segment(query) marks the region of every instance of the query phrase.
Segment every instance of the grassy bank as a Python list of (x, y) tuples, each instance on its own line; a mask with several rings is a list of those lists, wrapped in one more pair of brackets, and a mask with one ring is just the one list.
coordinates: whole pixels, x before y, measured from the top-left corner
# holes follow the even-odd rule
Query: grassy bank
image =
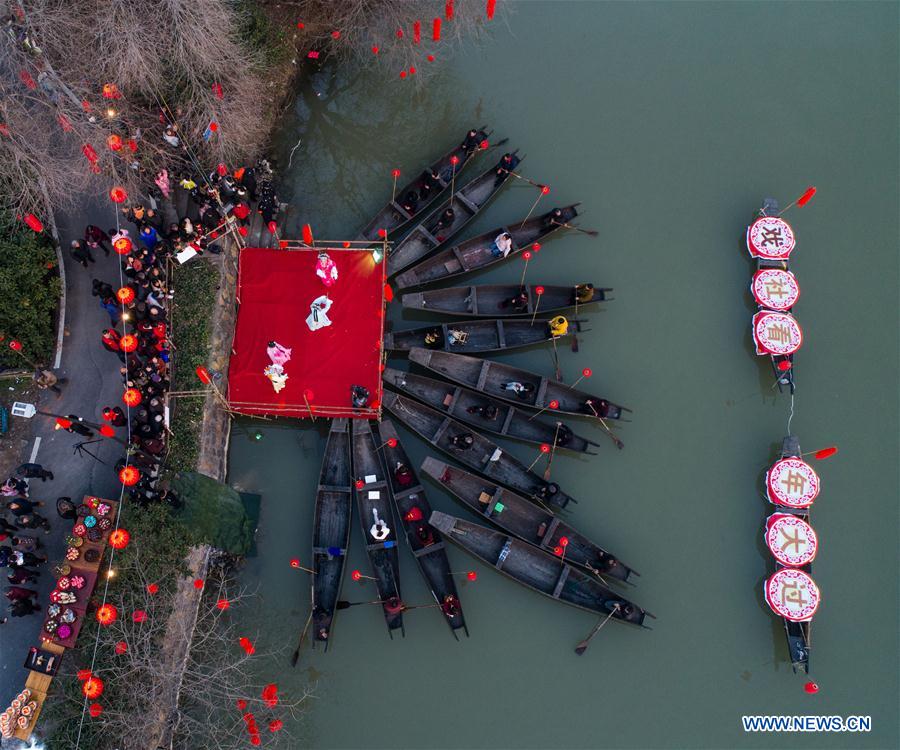
[[(208, 261), (202, 259), (176, 268), (173, 279), (175, 309), (173, 317), (174, 371), (173, 392), (202, 391), (204, 386), (196, 377), (195, 368), (206, 363), (210, 351), (211, 318), (220, 281), (219, 270)], [(199, 450), (199, 432), (202, 424), (204, 398), (200, 396), (181, 396), (174, 399), (171, 418), (172, 430), (167, 465), (170, 469), (188, 471), (195, 469)]]

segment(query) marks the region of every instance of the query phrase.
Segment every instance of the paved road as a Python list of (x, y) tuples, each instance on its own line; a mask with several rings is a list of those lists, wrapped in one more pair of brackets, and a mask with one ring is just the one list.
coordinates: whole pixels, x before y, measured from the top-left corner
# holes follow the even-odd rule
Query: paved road
[[(119, 288), (118, 257), (113, 252), (108, 259), (100, 252), (87, 271), (71, 259), (67, 249), (71, 239), (82, 236), (85, 224), (93, 223), (107, 230), (115, 224), (115, 212), (108, 204), (89, 207), (75, 219), (59, 217), (67, 283), (66, 336), (64, 341), (60, 376), (70, 378), (59, 399), (51, 392), (42, 395), (39, 408), (59, 414), (75, 414), (99, 423), (103, 406), (120, 403), (122, 388), (117, 356), (103, 348), (99, 341), (101, 330), (109, 325), (109, 317), (91, 294), (91, 280), (96, 276)], [(42, 513), (51, 520), (52, 534), (45, 536), (38, 530), (51, 562), (43, 567), (39, 587), (42, 608), (46, 606), (53, 578), (48, 569), (65, 554), (64, 536), (72, 524), (55, 515), (56, 497), (69, 496), (76, 500), (87, 494), (118, 498), (120, 486), (111, 466), (122, 456), (122, 445), (108, 440), (88, 447), (108, 465), (74, 454), (72, 447), (81, 437), (54, 428), (53, 419), (35, 416), (34, 434), (39, 443), (35, 460), (54, 472), (54, 481), (31, 480), (30, 497), (46, 502)], [(38, 643), (39, 630), (43, 621), (40, 612), (26, 617), (9, 619), (0, 629), (0, 710), (6, 707), (17, 692), (23, 688), (27, 673), (22, 666), (29, 647)], [(7, 616), (6, 601), (1, 601), (0, 609)], [(2, 583), (7, 586), (4, 568)]]

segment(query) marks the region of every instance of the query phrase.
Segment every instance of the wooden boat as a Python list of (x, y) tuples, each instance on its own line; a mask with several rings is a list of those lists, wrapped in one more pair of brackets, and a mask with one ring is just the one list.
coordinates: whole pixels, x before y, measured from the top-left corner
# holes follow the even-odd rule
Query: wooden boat
[[(612, 288), (600, 288), (588, 283), (570, 286), (551, 286), (486, 285), (453, 287), (401, 295), (402, 307), (445, 314), (479, 317), (508, 317), (551, 313), (607, 299), (606, 294)], [(583, 301), (575, 301), (576, 289), (581, 289)], [(542, 290), (539, 295), (536, 289)]]
[(457, 630), (462, 629), (468, 634), (460, 601), (441, 533), (430, 526), (427, 520), (431, 513), (431, 508), (422, 486), (390, 420), (384, 418), (378, 426), (379, 442), (387, 471), (388, 484), (398, 518), (403, 524), (408, 542), (420, 571), (454, 636)]
[(569, 605), (623, 622), (641, 626), (646, 616), (653, 616), (641, 608), (612, 591), (592, 575), (565, 563), (557, 557), (502, 532), (493, 530), (434, 510), (431, 515), (430, 524), (445, 533), (445, 538), (510, 578), (539, 593)]
[[(426, 457), (420, 470), (441, 485), (477, 514), (485, 518), (494, 525), (528, 543), (548, 551), (563, 550), (562, 560), (570, 564), (585, 568), (591, 573), (624, 581), (632, 574), (639, 575), (614, 556), (585, 537), (572, 527), (549, 512), (523, 497), (473, 474), (432, 457)], [(565, 540), (565, 546), (561, 546), (561, 540)]]
[[(456, 177), (472, 161), (472, 157), (467, 158), (462, 146), (458, 145), (429, 165), (428, 171), (437, 174), (439, 182), (426, 199), (421, 198), (426, 171), (419, 172), (416, 178), (395, 191), (395, 198), (379, 211), (375, 216), (361, 231), (355, 240), (376, 242), (380, 239), (379, 230), (384, 229), (390, 235), (424, 212), (450, 185), (453, 168), (451, 160), (455, 157), (458, 161), (456, 168)], [(419, 200), (412, 211), (406, 210), (401, 204), (411, 191)], [(479, 140), (488, 138), (490, 131), (486, 131), (483, 126), (478, 132)]]
[(349, 426), (347, 418), (333, 419), (327, 440), (316, 494), (312, 546), (313, 553), (312, 564), (311, 597), (313, 644), (324, 643), (326, 651), (331, 640), (337, 604), (340, 597), (343, 575), (351, 529), (352, 503), (352, 479)]
[[(414, 348), (409, 351), (409, 360), (474, 390), (522, 406), (547, 410), (551, 401), (555, 401), (558, 405), (552, 412), (580, 416), (598, 416), (603, 419), (620, 419), (628, 409), (555, 380), (506, 364), (453, 353)], [(503, 385), (514, 382), (523, 384), (527, 389), (518, 396)]]
[(400, 591), (400, 584), (397, 524), (393, 516), (385, 473), (368, 420), (352, 419), (352, 450), (355, 481), (354, 488), (366, 549), (375, 579), (379, 599), (382, 603), (385, 620), (390, 634), (396, 629), (403, 629), (402, 615), (403, 607)]
[[(401, 271), (411, 264), (420, 260), (461, 231), (490, 201), (510, 178), (508, 173), (498, 178), (495, 172), (499, 164), (495, 163), (483, 173), (462, 187), (458, 187), (450, 199), (443, 201), (416, 227), (400, 242), (392, 248), (387, 257), (387, 275), (391, 276)], [(442, 215), (448, 207), (453, 209), (455, 217), (447, 226), (437, 227)]]
[(456, 385), (387, 367), (382, 375), (385, 383), (467, 424), (507, 437), (539, 445), (545, 444), (583, 453), (591, 453), (590, 447), (598, 444), (577, 435), (566, 425), (560, 422), (553, 424), (530, 418), (527, 414), (511, 405)]
[[(431, 257), (420, 261), (399, 275), (395, 282), (398, 289), (403, 289), (428, 284), (485, 268), (517, 255), (537, 242), (541, 242), (562, 228), (561, 224), (548, 224), (548, 218), (551, 211), (533, 218), (512, 222), (506, 226), (501, 226), (443, 250)], [(503, 232), (508, 232), (512, 239), (512, 249), (506, 257), (494, 255), (492, 249), (495, 238)], [(578, 216), (577, 203), (562, 208), (563, 223), (569, 223)]]
[[(425, 347), (434, 350), (469, 352), (485, 352), (514, 349), (550, 341), (581, 331), (580, 320), (569, 320), (568, 333), (555, 337), (550, 333), (550, 319), (536, 318), (533, 322), (526, 319), (456, 321), (449, 324), (432, 325), (392, 332), (384, 333), (384, 348), (397, 351), (407, 351), (415, 347)], [(434, 343), (428, 343), (430, 337)]]
[[(467, 426), (415, 401), (386, 391), (382, 400), (383, 405), (401, 422), (428, 442), (479, 473), (511, 488), (538, 502), (564, 507), (573, 499), (565, 493), (554, 483), (546, 481), (487, 438), (470, 430)], [(459, 448), (457, 444), (462, 437), (470, 438), (469, 446)]]

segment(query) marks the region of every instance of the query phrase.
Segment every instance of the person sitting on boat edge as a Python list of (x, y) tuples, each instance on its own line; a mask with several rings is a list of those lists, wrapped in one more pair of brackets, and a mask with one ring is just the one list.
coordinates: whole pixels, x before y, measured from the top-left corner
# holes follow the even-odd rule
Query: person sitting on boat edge
[(594, 299), (595, 290), (593, 284), (589, 283), (575, 285), (574, 296), (574, 302), (577, 304), (585, 304), (590, 302)]
[(460, 147), (464, 152), (467, 158), (478, 149), (481, 139), (476, 129), (470, 129)]
[(524, 384), (517, 381), (510, 381), (502, 385), (503, 389), (514, 393), (521, 399), (527, 399), (530, 394), (534, 391), (535, 387), (533, 384), (529, 383)]
[(556, 316), (549, 321), (548, 324), (549, 335), (554, 338), (564, 336), (567, 334), (569, 325), (567, 319), (563, 316)]
[(495, 238), (491, 247), (491, 253), (493, 257), (507, 257), (511, 251), (513, 247), (511, 235), (507, 232), (503, 232)]
[(555, 443), (558, 446), (565, 446), (570, 443), (573, 435), (572, 430), (562, 423), (557, 424)]
[(452, 225), (455, 219), (455, 210), (449, 205), (441, 214), (437, 222), (432, 226), (431, 233), (437, 237), (439, 232), (443, 229), (448, 228)]
[(446, 617), (452, 618), (459, 614), (459, 603), (457, 598), (452, 594), (446, 594), (441, 603), (440, 608)]
[(441, 190), (441, 184), (439, 175), (434, 170), (425, 170), (421, 178), (420, 197), (423, 202), (428, 200)]
[(430, 526), (424, 523), (422, 523), (417, 525), (415, 530), (418, 538), (424, 547), (429, 546), (434, 543), (434, 538)]
[(409, 467), (405, 464), (398, 461), (394, 471), (394, 476), (397, 483), (400, 487), (407, 487), (411, 485), (413, 481), (413, 474)]
[(496, 405), (492, 404), (487, 404), (485, 405), (475, 405), (467, 408), (467, 412), (478, 416), (488, 421), (493, 421), (497, 418), (499, 411)]
[(474, 445), (474, 437), (471, 433), (467, 432), (465, 433), (461, 433), (451, 438), (450, 442), (453, 447), (462, 450), (466, 450), (470, 448)]
[(353, 408), (358, 409), (366, 407), (369, 401), (370, 393), (368, 389), (359, 385), (351, 385), (351, 403)]
[(529, 301), (529, 297), (525, 288), (521, 288), (520, 292), (516, 296), (498, 303), (498, 307), (502, 309), (511, 308), (515, 311), (522, 312), (527, 311)]
[(585, 402), (585, 408), (586, 412), (596, 417), (604, 417), (608, 415), (609, 411), (609, 402), (604, 399), (587, 398)]
[(442, 348), (443, 338), (440, 328), (436, 328), (425, 332), (424, 339), (425, 348), (434, 349)]
[(559, 493), (559, 487), (555, 482), (551, 482), (544, 485), (537, 490), (535, 494), (537, 497), (543, 501), (548, 501)]
[(520, 163), (520, 159), (514, 154), (506, 153), (501, 158), (496, 167), (495, 172), (495, 180), (494, 187), (498, 187)]
[(313, 611), (313, 615), (316, 622), (316, 638), (321, 641), (326, 641), (330, 634), (329, 630), (332, 618), (325, 609), (317, 605)]

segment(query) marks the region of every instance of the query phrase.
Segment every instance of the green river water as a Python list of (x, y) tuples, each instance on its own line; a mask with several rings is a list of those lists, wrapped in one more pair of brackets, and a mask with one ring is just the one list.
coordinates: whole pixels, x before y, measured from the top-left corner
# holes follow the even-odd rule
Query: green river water
[[(315, 678), (317, 697), (295, 732), (315, 748), (897, 748), (898, 744), (898, 305), (898, 3), (567, 3), (521, 2), (484, 45), (458, 54), (419, 90), (389, 72), (319, 73), (305, 82), (282, 127), (278, 153), (283, 169), (300, 138), (281, 192), (320, 236), (351, 238), (388, 196), (393, 166), (409, 175), (461, 137), (467, 127), (487, 123), (528, 156), (519, 171), (552, 187), (542, 206), (582, 201), (582, 224), (600, 230), (597, 240), (571, 234), (548, 241), (527, 272), (530, 283), (591, 282), (615, 288), (615, 300), (594, 310), (577, 354), (562, 346), (562, 370), (569, 382), (587, 365), (594, 373), (588, 388), (634, 409), (633, 421), (620, 431), (627, 447), (620, 453), (587, 422), (578, 430), (602, 443), (597, 457), (558, 456), (553, 477), (579, 501), (567, 518), (643, 574), (628, 596), (658, 616), (650, 632), (610, 624), (582, 658), (572, 652), (596, 618), (537, 596), (450, 548), (453, 570), (479, 570), (478, 581), (460, 586), (471, 638), (456, 643), (434, 609), (407, 613), (405, 639), (388, 639), (379, 607), (359, 607), (340, 613), (332, 648), (264, 674), (288, 694)], [(795, 311), (806, 336), (795, 367), (798, 386), (792, 428), (807, 451), (836, 443), (841, 452), (819, 466), (823, 487), (812, 517), (821, 543), (813, 572), (824, 596), (813, 627), (812, 672), (821, 692), (807, 696), (803, 676), (791, 674), (782, 629), (760, 598), (768, 565), (760, 534), (769, 507), (761, 495), (761, 475), (786, 432), (791, 399), (772, 390), (769, 365), (751, 353), (744, 228), (765, 194), (789, 202), (810, 184), (819, 187), (812, 204), (788, 214), (799, 240), (791, 262), (804, 292)], [(230, 483), (263, 494), (258, 556), (249, 560), (243, 578), (260, 593), (260, 606), (244, 618), (258, 645), (292, 649), (309, 610), (309, 580), (287, 564), (293, 556), (309, 561), (314, 493), (324, 441), (324, 427), (240, 420), (230, 448)], [(745, 734), (740, 716), (749, 714), (870, 715), (873, 731), (863, 734)], [(464, 237), (525, 215), (536, 193), (521, 183), (507, 187)], [(429, 597), (408, 550), (402, 549), (402, 587), (407, 603), (426, 603)], [(548, 350), (535, 348), (501, 358), (551, 375)], [(519, 258), (474, 278), (477, 283), (519, 280)], [(432, 506), (467, 518), (461, 505), (428, 483)], [(348, 568), (367, 569), (357, 518)], [(347, 579), (343, 599), (372, 599), (374, 589)], [(421, 441), (400, 430), (416, 464), (429, 452)], [(398, 328), (411, 325), (395, 303), (388, 312)], [(511, 452), (530, 463), (534, 449), (510, 443)]]

